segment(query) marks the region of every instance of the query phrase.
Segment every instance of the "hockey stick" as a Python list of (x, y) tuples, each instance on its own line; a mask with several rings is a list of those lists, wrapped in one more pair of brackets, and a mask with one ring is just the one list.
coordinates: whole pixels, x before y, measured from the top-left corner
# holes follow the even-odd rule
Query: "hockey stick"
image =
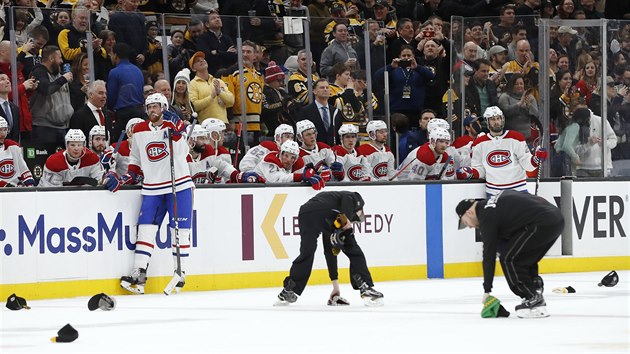
[[(537, 171), (537, 175), (535, 183), (535, 195), (538, 196), (538, 193), (540, 181), (542, 170), (542, 162), (539, 162), (539, 163)], [(540, 131), (538, 139), (540, 139), (538, 147), (543, 147), (544, 139), (542, 123), (541, 125), (538, 125), (538, 130)], [(536, 150), (537, 149), (535, 149), (534, 154)]]
[(442, 168), (439, 174), (438, 175), (437, 180), (440, 180), (444, 173), (448, 165), (454, 157), (450, 156), (449, 157)]
[(236, 168), (238, 167), (238, 158), (240, 149), (241, 137), (242, 133), (241, 135), (242, 123), (240, 122), (238, 122), (237, 131), (237, 140), (235, 152), (235, 158), (233, 163), (233, 167)]
[(171, 235), (175, 239), (176, 257), (176, 269), (175, 273), (163, 291), (165, 295), (170, 295), (182, 277), (179, 237), (179, 230), (177, 208), (177, 201), (175, 179), (174, 150), (173, 145), (172, 130), (168, 129), (168, 135), (170, 154), (171, 179), (172, 185), (173, 212), (175, 235)]
[(417, 158), (418, 157), (413, 157), (415, 158), (411, 161), (401, 169), (393, 176), (389, 179), (389, 181), (393, 181), (396, 178), (412, 164)]

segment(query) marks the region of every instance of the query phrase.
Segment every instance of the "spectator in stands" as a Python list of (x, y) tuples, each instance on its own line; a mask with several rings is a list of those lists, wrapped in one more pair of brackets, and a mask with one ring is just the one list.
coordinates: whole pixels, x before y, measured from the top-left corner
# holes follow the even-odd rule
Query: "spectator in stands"
[(9, 77), (5, 74), (1, 72), (0, 77), (0, 116), (4, 119), (7, 124), (6, 138), (19, 142), (20, 140), (20, 112), (19, 107), (9, 100), (9, 95), (12, 89)]
[(349, 122), (354, 121), (358, 118), (358, 114), (363, 110), (363, 105), (359, 100), (354, 89), (354, 81), (351, 77), (351, 71), (342, 63), (336, 63), (332, 69), (332, 73), (335, 77), (335, 81), (329, 85), (330, 89), (330, 94), (329, 103), (341, 112), (340, 118), (345, 122)]
[(506, 123), (505, 121), (506, 129), (514, 130), (520, 132), (525, 138), (529, 140), (531, 133), (531, 116), (538, 117), (538, 107), (537, 102), (531, 93), (531, 90), (525, 90), (525, 85), (523, 76), (519, 74), (515, 74), (509, 79), (505, 92), (501, 94), (498, 100), (499, 107), (505, 113)]
[(477, 58), (487, 58), (486, 49), (490, 49), (487, 45), (487, 36), (484, 36), (484, 25), (480, 22), (473, 22), (467, 27), (470, 29), (471, 37), (471, 41), (477, 45)]
[[(581, 164), (576, 167), (576, 176), (581, 177), (609, 177), (612, 171), (612, 158), (611, 150), (615, 148), (617, 144), (617, 137), (608, 120), (602, 122), (602, 118), (596, 115), (587, 108), (585, 101), (576, 106), (577, 109), (584, 108), (588, 110), (590, 114), (589, 124), (590, 128), (588, 130), (589, 134), (587, 143), (579, 145), (576, 149), (580, 158)], [(604, 151), (604, 160), (602, 164), (602, 148)]]
[(143, 93), (144, 99), (145, 101), (147, 97), (152, 94), (156, 92), (155, 91), (154, 86), (145, 84), (143, 87)]
[[(297, 53), (298, 70), (290, 75), (288, 83), (288, 94), (303, 106), (307, 105), (309, 102), (309, 92), (307, 76), (307, 53), (304, 48)], [(312, 55), (311, 54), (312, 71), (312, 84), (320, 78), (315, 71), (315, 64), (312, 59)]]
[(359, 63), (357, 59), (357, 53), (349, 40), (347, 25), (340, 23), (334, 27), (333, 32), (334, 39), (328, 47), (322, 52), (322, 56), (320, 62), (320, 72), (323, 77), (332, 77), (332, 67), (338, 63), (342, 63), (355, 69), (359, 69)]
[(215, 118), (219, 119), (225, 123), (228, 123), (227, 112), (227, 108), (231, 107), (234, 103), (234, 95), (229, 89), (227, 83), (220, 79), (212, 76), (208, 71), (208, 65), (203, 52), (197, 52), (189, 59), (189, 64), (195, 74), (194, 79), (190, 82), (189, 92), (190, 100), (195, 111), (198, 112), (198, 119), (200, 123), (209, 118)]
[[(290, 0), (286, 6), (285, 4), (285, 16), (294, 17), (303, 17), (310, 18), (308, 7), (303, 4), (303, 0)], [(304, 34), (286, 34), (284, 37), (284, 42), (287, 47), (289, 55), (295, 55), (300, 50), (305, 48), (304, 39)]]
[(385, 33), (386, 37), (394, 39), (396, 36), (396, 27), (397, 21), (395, 16), (389, 12), (395, 12), (395, 10), (390, 4), (387, 0), (376, 0), (372, 8), (374, 14), (373, 19), (383, 24), (384, 29), (386, 30)]
[(101, 80), (97, 80), (88, 85), (87, 92), (88, 99), (87, 102), (75, 110), (71, 118), (69, 128), (72, 129), (80, 129), (86, 137), (89, 137), (90, 130), (96, 125), (104, 127), (107, 134), (107, 138), (111, 137), (111, 133), (113, 125), (112, 115), (105, 107), (107, 99), (107, 94), (106, 83)]
[(516, 57), (516, 44), (521, 40), (526, 40), (528, 35), (527, 29), (523, 26), (514, 26), (511, 31), (511, 40), (507, 47), (508, 51), (508, 59), (513, 61)]
[(109, 30), (104, 30), (99, 33), (99, 37), (102, 41), (102, 47), (105, 51), (106, 55), (105, 57), (99, 56), (94, 56), (94, 66), (95, 78), (101, 80), (106, 80), (108, 76), (110, 71), (113, 67), (111, 55), (113, 47), (116, 43), (116, 35), (113, 31)]
[(176, 75), (175, 87), (181, 86), (180, 81), (184, 83), (184, 89), (178, 96), (177, 92), (174, 96), (170, 84), (167, 79), (159, 79), (154, 84), (154, 92), (163, 94), (169, 103), (168, 111), (173, 113), (186, 122), (191, 122), (193, 111), (188, 96), (189, 70), (185, 68), (185, 72), (181, 72)]
[[(121, 11), (113, 12), (110, 17), (109, 25), (109, 29), (116, 33), (116, 39), (118, 43), (124, 43), (134, 50), (129, 56), (128, 60), (141, 67), (145, 60), (144, 54), (147, 49), (147, 39), (146, 41), (147, 32), (145, 27), (146, 19), (142, 13), (137, 12), (139, 3), (139, 0), (121, 0)], [(121, 128), (124, 129), (124, 123)]]
[(413, 26), (413, 22), (407, 18), (403, 18), (398, 21), (396, 26), (396, 30), (398, 35), (397, 38), (392, 41), (388, 44), (387, 49), (387, 54), (386, 58), (387, 62), (391, 62), (391, 60), (399, 55), (400, 49), (403, 45), (408, 45), (412, 47), (412, 48), (416, 48), (418, 44), (418, 40), (415, 39), (415, 35)]
[(311, 52), (314, 58), (321, 58), (321, 55), (326, 45), (325, 39), (323, 33), (329, 22), (331, 22), (331, 14), (328, 6), (325, 0), (313, 0), (308, 6), (309, 13), (311, 17), (310, 31), (311, 47)]
[(503, 66), (507, 61), (507, 49), (499, 45), (495, 45), (488, 50), (487, 53), (490, 62), (489, 77), (495, 84), (497, 87), (497, 92), (502, 93), (508, 81), (505, 78), (505, 71), (503, 70)]
[(586, 104), (589, 106), (591, 105), (591, 99), (594, 93), (599, 94), (601, 89), (601, 82), (599, 78), (600, 74), (595, 62), (591, 61), (592, 62), (587, 63), (584, 67), (580, 72), (580, 76), (576, 86), (581, 95), (585, 97)]
[(575, 10), (575, 5), (573, 1), (574, 0), (560, 0), (560, 1), (556, 9), (557, 15), (553, 18), (556, 19), (571, 19), (572, 15)]
[(300, 115), (301, 118), (309, 120), (314, 124), (317, 131), (317, 141), (322, 142), (330, 146), (335, 145), (337, 140), (336, 133), (341, 124), (340, 112), (334, 106), (329, 103), (330, 93), (329, 82), (325, 79), (321, 78), (313, 83), (314, 102), (302, 108)]
[(87, 54), (83, 53), (73, 59), (71, 67), (71, 71), (73, 75), (73, 79), (71, 83), (69, 83), (69, 89), (72, 107), (75, 111), (84, 105), (87, 97), (87, 92), (89, 81), (89, 62)]
[(24, 77), (29, 77), (32, 70), (35, 65), (41, 63), (41, 49), (48, 43), (49, 37), (48, 30), (43, 26), (37, 26), (31, 31), (30, 36), (31, 38), (20, 48), (18, 48), (18, 53), (17, 60), (22, 66), (22, 72)]
[(515, 12), (517, 19), (517, 23), (524, 26), (527, 30), (528, 40), (534, 41), (536, 47), (537, 43), (535, 40), (538, 36), (538, 27), (536, 21), (537, 21), (535, 16), (538, 15), (538, 10), (541, 4), (541, 0), (524, 0), (522, 4), (517, 6)]
[(68, 85), (73, 79), (73, 75), (71, 71), (61, 75), (60, 68), (63, 63), (63, 59), (59, 48), (55, 46), (46, 46), (42, 51), (42, 63), (36, 66), (32, 71), (32, 75), (39, 83), (37, 89), (30, 98), (29, 105), (33, 118), (33, 139), (39, 143), (44, 144), (55, 144), (58, 146), (64, 146), (64, 138), (69, 125), (70, 119), (74, 111), (71, 104)]
[(559, 70), (558, 65), (558, 55), (556, 51), (552, 48), (549, 48), (548, 53), (549, 62), (548, 66), (549, 70), (549, 75), (551, 86), (555, 82), (556, 78), (555, 77), (555, 73)]
[(541, 2), (540, 10), (540, 14), (541, 18), (550, 19), (551, 19), (556, 16), (556, 12), (554, 4), (549, 0), (545, 0)]
[(265, 71), (265, 86), (263, 90), (263, 102), (261, 116), (261, 120), (266, 127), (264, 135), (271, 138), (274, 134), (276, 129), (280, 124), (285, 123), (293, 124), (291, 121), (285, 122), (282, 113), (286, 108), (287, 97), (288, 95), (284, 86), (285, 81), (285, 77), (284, 73), (276, 63), (272, 61)]
[(498, 100), (496, 86), (493, 81), (488, 79), (489, 73), (490, 62), (484, 59), (479, 59), (473, 63), (474, 73), (465, 90), (466, 108), (479, 117), (483, 116), (483, 113), (487, 107), (498, 105)]
[[(72, 13), (72, 24), (60, 32), (58, 38), (58, 43), (65, 62), (72, 62), (76, 56), (82, 53), (86, 53), (88, 49), (87, 46), (87, 38), (86, 31), (88, 30), (89, 22), (89, 11), (84, 7), (77, 7)], [(93, 34), (92, 48), (93, 46), (94, 56), (99, 56), (106, 58), (106, 52), (101, 46), (102, 40)]]
[(195, 52), (199, 51), (199, 42), (205, 32), (205, 28), (203, 22), (197, 18), (193, 18), (189, 21), (186, 32), (185, 30), (183, 47), (188, 51), (189, 56), (192, 56)]
[(198, 41), (198, 49), (204, 52), (207, 58), (208, 67), (208, 71), (212, 76), (217, 75), (217, 71), (230, 66), (237, 61), (237, 53), (234, 41), (228, 36), (222, 32), (223, 24), (219, 12), (214, 10), (208, 14), (208, 18), (206, 24), (207, 31), (202, 34)]
[(122, 42), (117, 44), (113, 47), (112, 56), (112, 60), (115, 66), (110, 72), (107, 81), (107, 104), (108, 108), (116, 113), (116, 121), (114, 129), (112, 131), (112, 141), (117, 141), (119, 136), (124, 130), (129, 119), (144, 116), (144, 98), (143, 94), (144, 80), (143, 74), (137, 66), (131, 64), (130, 60), (135, 50), (126, 43)]
[(420, 133), (415, 129), (410, 129), (409, 123), (409, 119), (403, 114), (399, 113), (395, 113), (390, 116), (394, 132), (398, 134), (399, 138), (398, 150), (396, 152), (398, 156), (407, 156), (410, 152), (416, 148), (421, 145), (421, 140)]
[(147, 33), (146, 42), (147, 40), (146, 52), (144, 53), (145, 57), (143, 64), (143, 68), (147, 70), (151, 74), (162, 72), (164, 70), (162, 62), (162, 44), (158, 38), (159, 34), (159, 27), (157, 21), (149, 21), (146, 25)]
[[(23, 1), (18, 0), (17, 4), (20, 8), (14, 8), (14, 31), (16, 39), (16, 43), (18, 47), (27, 42), (30, 32), (33, 28), (42, 24), (44, 19), (41, 9), (39, 9), (35, 3), (27, 0)], [(7, 21), (8, 23), (8, 16)]]
[(420, 117), (420, 113), (424, 106), (425, 95), (427, 82), (435, 77), (435, 73), (427, 67), (418, 65), (412, 48), (408, 46), (403, 46), (398, 58), (394, 58), (390, 64), (376, 72), (376, 76), (381, 76), (386, 69), (389, 74), (390, 100), (390, 109), (392, 113), (400, 113), (404, 114), (409, 118), (410, 126), (418, 126), (418, 122)]
[(175, 78), (176, 73), (183, 69), (188, 67), (188, 62), (190, 58), (188, 50), (183, 47), (184, 39), (184, 32), (180, 30), (171, 30), (171, 43), (167, 47), (167, 56), (169, 64), (169, 70), (171, 77), (171, 81)]
[(371, 98), (368, 96), (367, 87), (367, 76), (364, 70), (359, 70), (351, 73), (351, 77), (354, 84), (354, 92), (362, 106), (361, 110), (359, 112), (355, 117), (355, 123), (364, 124), (369, 120), (368, 113), (370, 105), (374, 114), (378, 114), (377, 110), (379, 109), (379, 100), (375, 92), (380, 89), (373, 87)]
[[(566, 26), (560, 26), (558, 29), (558, 40), (556, 45), (552, 46), (558, 54), (566, 54), (570, 58), (576, 58), (578, 53), (577, 52), (575, 36), (577, 33), (577, 31), (570, 27)], [(576, 63), (575, 60), (570, 61), (570, 68), (573, 72), (576, 67)]]
[(500, 8), (500, 12), (499, 23), (493, 26), (492, 30), (494, 35), (498, 40), (498, 44), (505, 47), (510, 43), (511, 39), (511, 30), (516, 22), (515, 13), (516, 6), (513, 4), (507, 4)]
[(51, 22), (48, 28), (49, 32), (49, 40), (48, 44), (57, 45), (57, 41), (59, 33), (69, 25), (71, 20), (70, 11), (65, 9), (60, 8), (51, 14), (50, 18)]
[(569, 57), (565, 54), (558, 54), (558, 58), (557, 65), (558, 70), (560, 70), (560, 69), (569, 71), (570, 69), (570, 62)]
[(469, 41), (464, 44), (463, 51), (463, 64), (465, 72), (471, 73), (474, 71), (473, 66), (474, 61), (478, 59), (478, 47), (473, 41)]
[(428, 67), (431, 71), (435, 73), (435, 77), (427, 82), (427, 86), (424, 107), (432, 110), (436, 112), (442, 112), (442, 102), (443, 96), (449, 87), (450, 71), (450, 45), (448, 51), (435, 39), (427, 39), (421, 41), (417, 47), (422, 49), (421, 54), (417, 59), (419, 65)]
[(504, 66), (506, 77), (509, 81), (510, 76), (517, 73), (523, 74), (525, 80), (526, 88), (527, 89), (533, 88), (535, 90), (532, 93), (536, 98), (539, 97), (538, 92), (538, 74), (540, 69), (539, 64), (535, 61), (531, 52), (530, 45), (527, 40), (522, 40), (517, 43), (517, 48), (516, 58), (506, 63)]

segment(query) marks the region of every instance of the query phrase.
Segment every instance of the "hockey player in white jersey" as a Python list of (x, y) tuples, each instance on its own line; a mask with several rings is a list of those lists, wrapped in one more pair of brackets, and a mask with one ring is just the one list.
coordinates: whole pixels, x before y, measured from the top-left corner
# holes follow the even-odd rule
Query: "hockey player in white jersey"
[(457, 170), (457, 179), (486, 179), (486, 195), (493, 195), (503, 190), (514, 190), (526, 192), (526, 171), (534, 171), (547, 157), (547, 151), (543, 148), (537, 148), (533, 157), (529, 150), (524, 137), (521, 133), (510, 130), (504, 130), (505, 118), (502, 111), (497, 106), (489, 106), (484, 113), (484, 117), (488, 123), (489, 133), (481, 135), (473, 142), (471, 167), (462, 167)]
[(90, 129), (88, 139), (88, 145), (90, 150), (96, 154), (101, 158), (109, 145), (107, 134), (104, 126), (96, 125)]
[(24, 160), (19, 144), (12, 140), (6, 138), (8, 134), (8, 122), (2, 117), (0, 117), (0, 187), (6, 187), (25, 186), (30, 187), (34, 186), (35, 182), (29, 169)]
[[(129, 159), (133, 137), (133, 129), (136, 124), (144, 122), (144, 119), (140, 118), (131, 118), (127, 123), (125, 129), (125, 133), (128, 139), (113, 143), (105, 152), (101, 158), (101, 163), (106, 171), (109, 171), (112, 167), (118, 176), (123, 176), (128, 170)], [(138, 176), (138, 183), (141, 183), (143, 176)]]
[[(185, 134), (185, 125), (177, 115), (168, 111), (168, 102), (164, 95), (157, 93), (148, 96), (145, 101), (145, 106), (149, 120), (138, 124), (134, 128), (133, 142), (127, 173), (119, 178), (113, 171), (108, 172), (106, 185), (110, 191), (115, 192), (121, 185), (128, 184), (137, 179), (140, 173), (144, 172), (141, 209), (138, 221), (138, 231), (131, 275), (121, 277), (121, 287), (135, 294), (143, 294), (147, 278), (147, 270), (154, 246), (156, 234), (168, 210), (171, 241), (175, 243), (177, 231), (182, 274), (176, 288), (177, 292), (184, 286), (190, 248), (190, 235), (192, 223), (193, 197), (193, 184), (186, 158), (188, 156), (189, 148)], [(177, 255), (177, 246), (173, 243), (173, 257)], [(174, 208), (173, 188), (175, 189), (176, 212)]]
[(465, 118), (463, 123), (466, 133), (455, 140), (452, 145), (456, 150), (460, 158), (460, 163), (457, 168), (465, 166), (470, 166), (471, 164), (472, 145), (475, 139), (481, 134), (486, 134), (482, 132), (482, 127), (476, 115), (472, 115)]
[[(208, 145), (208, 131), (198, 124), (193, 126), (189, 126), (188, 131), (190, 150), (187, 160), (191, 176), (193, 180), (196, 184), (213, 184), (218, 178), (233, 183), (264, 183), (264, 179), (260, 177), (254, 172), (241, 173), (228, 162), (219, 156), (206, 152), (215, 150)], [(192, 133), (189, 129), (193, 129)]]
[(239, 164), (239, 169), (243, 172), (253, 171), (259, 163), (269, 152), (278, 152), (281, 146), (285, 141), (294, 139), (294, 131), (293, 127), (287, 124), (281, 124), (274, 130), (274, 141), (264, 141), (257, 145), (249, 149)]
[(386, 181), (393, 177), (396, 172), (395, 167), (395, 159), (390, 149), (385, 145), (388, 138), (388, 129), (386, 123), (381, 120), (374, 120), (369, 122), (368, 123), (366, 129), (370, 139), (370, 143), (359, 146), (356, 150), (359, 156), (364, 156), (367, 160), (371, 169), (371, 174), (374, 180), (381, 180)]
[(228, 163), (232, 165), (232, 160), (231, 156), (229, 152), (223, 145), (224, 139), (224, 135), (226, 130), (226, 126), (224, 122), (218, 119), (214, 118), (209, 118), (204, 120), (200, 125), (208, 132), (209, 144), (212, 148), (215, 156), (222, 159)]
[(338, 131), (342, 145), (336, 145), (331, 148), (335, 157), (335, 162), (331, 166), (331, 170), (333, 177), (336, 181), (370, 181), (370, 167), (366, 157), (358, 155), (355, 149), (359, 130), (357, 126), (353, 124), (343, 124)]
[(423, 180), (449, 180), (455, 178), (455, 172), (453, 158), (446, 152), (451, 140), (450, 134), (448, 130), (441, 128), (433, 128), (429, 134), (429, 141), (410, 153), (410, 155), (415, 152), (415, 155), (410, 156), (407, 159), (411, 158), (411, 164), (407, 169), (409, 172), (405, 179), (414, 181)]
[(305, 168), (303, 161), (299, 156), (300, 150), (298, 144), (291, 140), (287, 140), (281, 146), (279, 152), (269, 152), (255, 168), (255, 172), (264, 178), (269, 183), (281, 183), (304, 182), (312, 186), (313, 189), (318, 190), (322, 189), (325, 185), (324, 179), (311, 167)]
[(104, 171), (99, 161), (99, 157), (85, 146), (86, 138), (83, 132), (79, 129), (69, 129), (65, 137), (66, 150), (59, 151), (50, 156), (46, 161), (42, 177), (39, 183), (39, 187), (59, 187), (65, 185), (79, 185), (86, 184), (95, 185), (101, 182)]
[(319, 175), (327, 182), (331, 179), (331, 175), (330, 166), (335, 162), (335, 158), (330, 146), (322, 142), (317, 142), (317, 131), (314, 124), (309, 120), (304, 120), (296, 122), (296, 132), (297, 140), (301, 143), (300, 152), (300, 156), (303, 160), (306, 167), (312, 166)]

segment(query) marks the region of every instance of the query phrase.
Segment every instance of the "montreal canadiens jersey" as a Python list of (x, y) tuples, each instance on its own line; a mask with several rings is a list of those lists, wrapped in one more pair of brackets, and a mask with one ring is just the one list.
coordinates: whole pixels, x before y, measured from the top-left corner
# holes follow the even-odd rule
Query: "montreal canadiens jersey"
[[(145, 121), (134, 126), (133, 142), (129, 159), (129, 170), (138, 174), (144, 172), (142, 195), (159, 195), (171, 193), (171, 179), (170, 152), (167, 127), (161, 126), (155, 127), (150, 121)], [(174, 165), (176, 192), (194, 187), (186, 159), (189, 149), (187, 141), (184, 134), (177, 136), (173, 136)]]
[(394, 156), (388, 147), (384, 146), (379, 149), (370, 143), (359, 146), (356, 150), (359, 156), (364, 156), (368, 162), (371, 170), (370, 173), (373, 179), (387, 181), (396, 173), (395, 168), (395, 160)]
[(263, 159), (268, 153), (273, 152), (279, 152), (279, 147), (275, 142), (271, 141), (264, 141), (248, 150), (244, 157), (242, 159), (239, 165), (240, 172), (248, 172), (253, 171), (256, 167)]
[(67, 160), (65, 150), (59, 151), (50, 156), (46, 161), (42, 177), (39, 182), (38, 186), (45, 187), (56, 187), (63, 186), (63, 183), (68, 183), (73, 181), (77, 177), (90, 177), (100, 182), (103, 176), (104, 171), (99, 159), (98, 155), (85, 148), (85, 153), (76, 164), (70, 165)]
[[(215, 163), (214, 160), (220, 160), (224, 162), (224, 164), (219, 164), (217, 161), (217, 168), (222, 170), (226, 168), (226, 164), (231, 166), (232, 163), (231, 156), (226, 148), (220, 145), (216, 150), (212, 145), (207, 144), (204, 151), (202, 153), (200, 159), (203, 160), (209, 157), (213, 158), (210, 163), (211, 165)], [(231, 173), (237, 169), (232, 168), (227, 178), (221, 173), (215, 174), (214, 179), (215, 184), (223, 183), (227, 183), (230, 179)]]
[(510, 189), (520, 191), (527, 191), (526, 186), (526, 171), (532, 171), (536, 168), (532, 162), (532, 156), (522, 134), (518, 132), (510, 130), (506, 130), (502, 135), (495, 137), (489, 134), (485, 134), (480, 136), (473, 142), (471, 167), (479, 173), (479, 178), (485, 178), (486, 182), (486, 193), (493, 195), (502, 190)]
[(284, 168), (280, 160), (278, 152), (269, 152), (256, 167), (254, 170), (257, 174), (264, 177), (268, 183), (281, 183), (302, 182), (302, 170), (304, 166), (303, 160), (298, 156), (290, 171)]
[(367, 181), (371, 179), (370, 174), (370, 167), (366, 157), (358, 155), (355, 149), (351, 152), (348, 151), (340, 145), (336, 145), (331, 148), (336, 158), (336, 161), (342, 163), (345, 175), (343, 181)]
[(463, 135), (458, 138), (453, 142), (451, 146), (454, 147), (460, 159), (459, 166), (455, 166), (458, 168), (464, 166), (471, 166), (471, 161), (472, 145), (474, 140), (471, 136), (467, 135)]
[[(187, 160), (193, 182), (197, 184), (208, 184), (213, 182), (208, 177), (208, 171), (213, 167), (217, 168), (216, 175), (223, 181), (229, 181), (231, 178), (233, 173), (237, 171), (231, 164), (225, 161), (225, 160), (214, 155), (210, 155), (204, 158), (200, 155), (194, 158), (189, 153)], [(215, 178), (215, 183), (217, 183), (217, 179)]]
[(398, 176), (399, 180), (410, 180), (414, 181), (423, 180), (453, 180), (455, 175), (454, 160), (445, 152), (436, 158), (434, 151), (430, 147), (429, 143), (426, 143), (421, 146), (413, 150), (402, 163), (400, 168), (407, 166), (411, 160), (411, 165)]
[(5, 139), (4, 144), (0, 146), (0, 181), (16, 186), (19, 184), (17, 183), (31, 177), (32, 179), (32, 175), (26, 164), (22, 155), (22, 152), (18, 143), (9, 139)]
[(335, 160), (334, 155), (330, 147), (326, 144), (321, 142), (317, 142), (314, 148), (311, 150), (304, 149), (302, 146), (300, 149), (300, 155), (305, 165), (312, 164), (315, 170), (319, 171), (322, 165), (330, 166)]
[[(130, 149), (129, 140), (122, 140), (117, 152), (113, 157), (114, 165), (115, 172), (120, 176), (121, 176), (127, 173), (129, 163)], [(108, 148), (108, 150), (116, 147), (116, 142), (112, 147)]]

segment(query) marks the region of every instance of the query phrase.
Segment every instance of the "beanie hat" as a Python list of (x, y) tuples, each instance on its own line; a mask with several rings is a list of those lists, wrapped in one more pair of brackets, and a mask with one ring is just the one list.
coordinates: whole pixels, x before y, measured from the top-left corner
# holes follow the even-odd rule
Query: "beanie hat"
[[(189, 89), (190, 85), (190, 69), (186, 68), (184, 68), (177, 73), (173, 81), (173, 91), (175, 91), (175, 87), (178, 81), (184, 81), (186, 84), (186, 95), (188, 96)], [(171, 102), (169, 103), (173, 104), (175, 100), (175, 94), (173, 94), (171, 98)]]
[(274, 61), (270, 61), (268, 64), (267, 68), (265, 70), (265, 83), (268, 83), (267, 84), (276, 80), (284, 80), (285, 76), (284, 72), (282, 70)]

